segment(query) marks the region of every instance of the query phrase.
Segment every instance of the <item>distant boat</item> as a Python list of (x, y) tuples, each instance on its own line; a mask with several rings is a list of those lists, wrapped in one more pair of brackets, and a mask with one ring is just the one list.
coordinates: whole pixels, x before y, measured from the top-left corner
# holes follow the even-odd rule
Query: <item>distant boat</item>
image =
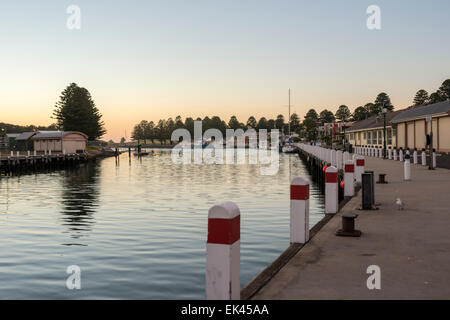
[(285, 153), (295, 153), (297, 152), (297, 148), (295, 146), (288, 144), (286, 144), (286, 145), (282, 147), (282, 152)]

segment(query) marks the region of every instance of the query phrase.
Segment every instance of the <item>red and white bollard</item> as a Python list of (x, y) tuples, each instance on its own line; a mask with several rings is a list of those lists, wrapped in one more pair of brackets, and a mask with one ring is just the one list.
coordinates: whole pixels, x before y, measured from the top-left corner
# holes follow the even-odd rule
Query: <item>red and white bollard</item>
[(354, 165), (353, 161), (349, 160), (345, 162), (344, 173), (344, 196), (354, 196)]
[(336, 167), (331, 166), (326, 169), (325, 174), (325, 214), (336, 214), (338, 211), (338, 171)]
[(211, 300), (240, 300), (240, 211), (237, 205), (232, 202), (225, 202), (209, 208), (208, 219), (208, 234), (206, 258), (206, 299)]
[(354, 156), (355, 172), (355, 181), (360, 184), (362, 183), (362, 173), (364, 173), (365, 160), (363, 156), (356, 156), (355, 158)]
[(296, 177), (291, 181), (290, 194), (290, 243), (306, 243), (309, 239), (309, 181), (302, 177)]

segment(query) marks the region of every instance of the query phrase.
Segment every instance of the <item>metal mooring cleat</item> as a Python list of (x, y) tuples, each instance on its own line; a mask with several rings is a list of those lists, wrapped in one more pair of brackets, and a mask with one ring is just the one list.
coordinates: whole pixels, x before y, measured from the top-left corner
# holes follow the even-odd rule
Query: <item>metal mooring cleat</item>
[(358, 214), (352, 213), (344, 213), (342, 216), (342, 229), (341, 229), (336, 232), (336, 236), (356, 237), (360, 237), (362, 233), (361, 231), (357, 230), (355, 230), (355, 220), (358, 216)]

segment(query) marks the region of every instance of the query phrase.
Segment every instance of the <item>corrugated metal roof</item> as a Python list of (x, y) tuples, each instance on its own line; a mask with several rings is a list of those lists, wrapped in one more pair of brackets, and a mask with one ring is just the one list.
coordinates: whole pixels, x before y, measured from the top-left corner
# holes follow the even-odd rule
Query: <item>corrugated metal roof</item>
[[(373, 128), (382, 127), (384, 126), (384, 119), (382, 115), (380, 116), (374, 115), (365, 120), (361, 120), (357, 122), (352, 126), (346, 130), (347, 132), (356, 131), (360, 130)], [(393, 118), (400, 114), (405, 110), (398, 110), (400, 111), (395, 111), (386, 113), (386, 121), (387, 125), (389, 125)]]
[(71, 134), (73, 133), (81, 135), (87, 139), (89, 137), (83, 133), (75, 131), (40, 131), (35, 135), (34, 135), (32, 139), (34, 140), (37, 139), (57, 139), (61, 138), (67, 134)]
[(410, 119), (423, 118), (434, 115), (444, 114), (450, 112), (450, 100), (445, 101), (437, 103), (418, 107), (414, 107), (406, 110), (391, 120), (394, 123), (405, 121)]
[(21, 133), (16, 139), (17, 140), (27, 140), (31, 138), (36, 132), (23, 132), (25, 133)]
[(52, 138), (56, 138), (54, 139), (61, 138), (64, 134), (66, 132), (60, 131), (40, 131), (33, 137), (33, 139)]

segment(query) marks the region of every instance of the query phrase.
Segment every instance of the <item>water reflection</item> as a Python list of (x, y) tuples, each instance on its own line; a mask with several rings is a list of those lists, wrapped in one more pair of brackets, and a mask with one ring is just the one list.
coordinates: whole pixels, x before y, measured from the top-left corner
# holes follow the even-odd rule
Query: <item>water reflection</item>
[[(99, 166), (94, 164), (88, 164), (75, 169), (62, 172), (63, 177), (62, 200), (61, 199), (62, 207), (62, 224), (68, 229), (64, 233), (69, 233), (71, 238), (78, 239), (86, 235), (91, 230), (95, 220), (94, 214), (99, 206)], [(75, 245), (74, 243), (65, 245)]]

